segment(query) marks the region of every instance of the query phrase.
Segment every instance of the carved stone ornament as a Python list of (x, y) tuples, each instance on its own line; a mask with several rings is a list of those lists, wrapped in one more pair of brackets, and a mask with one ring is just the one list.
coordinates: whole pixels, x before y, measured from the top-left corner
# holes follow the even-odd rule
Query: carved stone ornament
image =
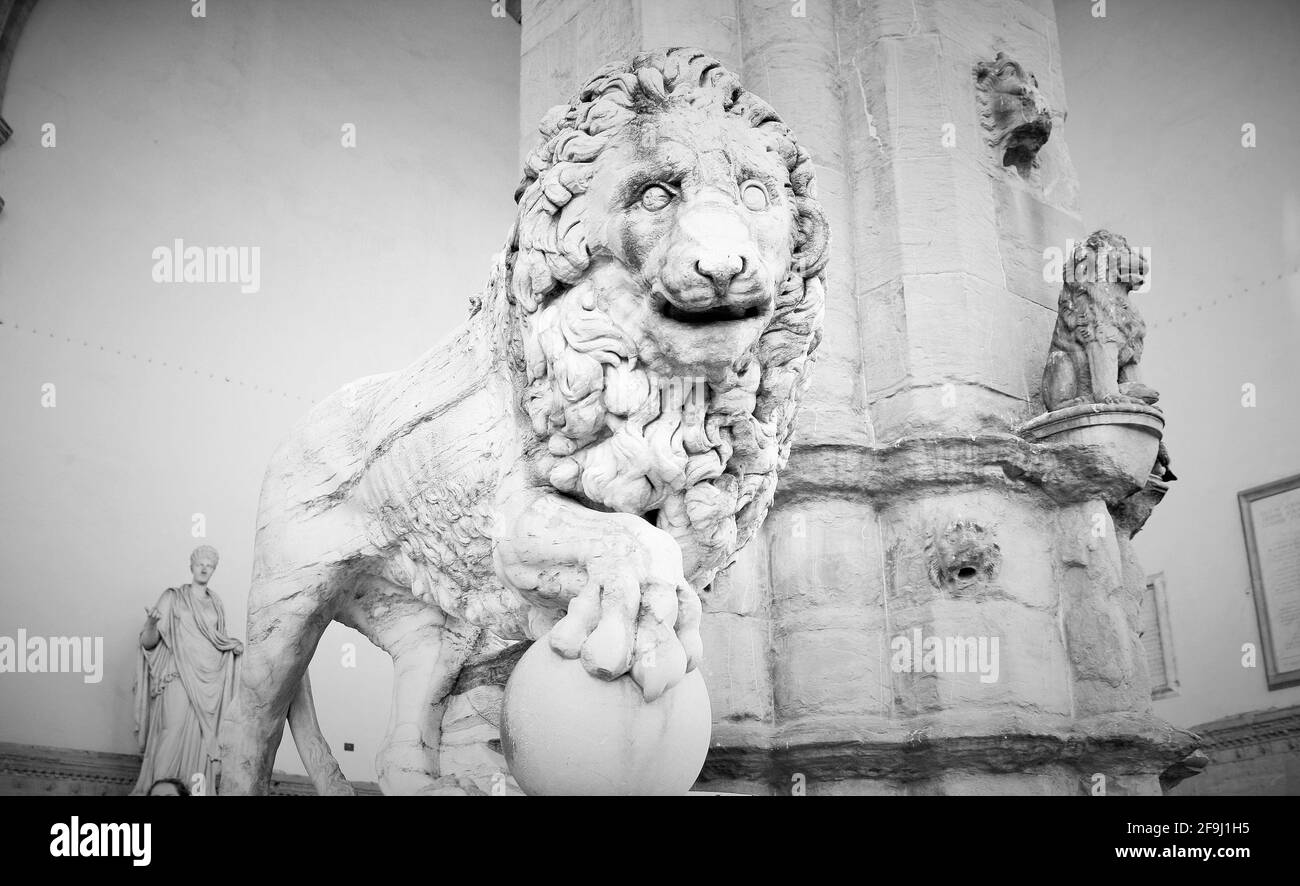
[(356, 628), (394, 657), (395, 705), (377, 772), (385, 793), (458, 792), (465, 787), (437, 774), (441, 705), (470, 656), (547, 633), (551, 648), (601, 680), (630, 675), (647, 700), (667, 692), (702, 660), (698, 590), (735, 557), (764, 519), (790, 450), (794, 420), (821, 335), (828, 231), (816, 198), (811, 158), (768, 104), (743, 88), (736, 76), (698, 50), (651, 51), (598, 71), (573, 99), (546, 113), (518, 191), (518, 217), (468, 322), (449, 338), (401, 372), (359, 380), (315, 407), (273, 458), (262, 494), (243, 686), (224, 732), (223, 793), (265, 792), (280, 724), (287, 712), (306, 765), (323, 792), (347, 791), (320, 733), (299, 728), (300, 680), (330, 618)]
[(1037, 153), (1050, 137), (1053, 123), (1052, 112), (1039, 91), (1036, 78), (1003, 52), (999, 52), (993, 62), (982, 61), (974, 69), (983, 118), (983, 126), (988, 132), (988, 143), (1000, 153), (1002, 166), (1014, 166), (1023, 174), (1037, 164)]
[(981, 523), (970, 519), (957, 519), (932, 531), (927, 543), (928, 573), (932, 584), (937, 588), (957, 594), (969, 593), (977, 584), (994, 578), (1001, 564), (1002, 557), (999, 545), (994, 540), (993, 533)]

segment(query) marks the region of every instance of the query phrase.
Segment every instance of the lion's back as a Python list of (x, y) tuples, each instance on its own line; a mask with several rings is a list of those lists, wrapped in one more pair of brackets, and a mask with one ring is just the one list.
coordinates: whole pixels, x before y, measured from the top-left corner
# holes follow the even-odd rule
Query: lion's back
[(375, 393), (393, 377), (392, 373), (365, 377), (346, 385), (315, 405), (291, 430), (277, 448), (269, 462), (263, 485), (264, 494), (272, 488), (292, 504), (305, 504), (333, 494), (362, 468), (365, 459), (364, 446), (365, 430), (369, 420), (369, 404), (373, 402)]

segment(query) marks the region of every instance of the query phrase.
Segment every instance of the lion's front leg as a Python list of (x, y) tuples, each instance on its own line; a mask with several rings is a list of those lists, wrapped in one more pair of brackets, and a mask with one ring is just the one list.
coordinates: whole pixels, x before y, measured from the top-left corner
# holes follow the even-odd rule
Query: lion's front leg
[(1101, 336), (1096, 336), (1084, 344), (1092, 383), (1093, 401), (1097, 403), (1117, 403), (1125, 400), (1119, 389), (1118, 344), (1112, 341), (1103, 340)]
[(1151, 405), (1158, 401), (1159, 395), (1155, 390), (1146, 385), (1141, 377), (1136, 360), (1130, 360), (1119, 368), (1119, 389), (1120, 393), (1135, 400)]
[(552, 647), (562, 656), (581, 659), (589, 674), (611, 680), (629, 671), (648, 699), (656, 699), (702, 660), (699, 599), (683, 575), (681, 548), (671, 536), (635, 515), (595, 511), (553, 492), (527, 489), (503, 502), (494, 560), (499, 577), (533, 605), (568, 611), (549, 633)]

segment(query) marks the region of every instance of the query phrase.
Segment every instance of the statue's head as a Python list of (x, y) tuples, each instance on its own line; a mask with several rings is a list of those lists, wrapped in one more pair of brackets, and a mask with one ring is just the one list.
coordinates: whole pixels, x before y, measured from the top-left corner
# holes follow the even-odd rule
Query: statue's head
[(217, 566), (219, 559), (218, 551), (210, 545), (201, 545), (193, 550), (190, 559), (190, 566), (194, 581), (199, 584), (205, 584), (209, 581)]
[(190, 791), (182, 780), (175, 778), (162, 778), (156, 780), (148, 790), (147, 796), (190, 796)]
[(525, 377), (524, 405), (542, 442), (538, 467), (556, 488), (613, 510), (643, 514), (660, 507), (659, 524), (686, 522), (686, 508), (721, 534), (735, 534), (735, 516), (785, 461), (795, 409), (806, 385), (805, 362), (820, 340), (829, 231), (817, 200), (811, 158), (767, 103), (743, 89), (737, 77), (699, 50), (675, 49), (645, 53), (597, 72), (568, 104), (552, 108), (541, 121), (541, 140), (526, 162), (515, 228), (493, 281), (496, 304), (509, 303), (501, 324), (517, 330), (515, 358)]

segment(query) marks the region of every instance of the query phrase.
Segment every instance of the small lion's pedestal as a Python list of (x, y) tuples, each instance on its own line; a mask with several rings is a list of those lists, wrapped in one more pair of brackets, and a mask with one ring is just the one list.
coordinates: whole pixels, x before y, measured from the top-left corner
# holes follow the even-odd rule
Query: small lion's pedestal
[(1027, 422), (1019, 428), (1020, 435), (1031, 441), (1094, 447), (1119, 470), (1132, 478), (1135, 488), (1140, 488), (1146, 484), (1155, 463), (1164, 426), (1163, 414), (1154, 407), (1141, 404), (1083, 404), (1046, 413)]

